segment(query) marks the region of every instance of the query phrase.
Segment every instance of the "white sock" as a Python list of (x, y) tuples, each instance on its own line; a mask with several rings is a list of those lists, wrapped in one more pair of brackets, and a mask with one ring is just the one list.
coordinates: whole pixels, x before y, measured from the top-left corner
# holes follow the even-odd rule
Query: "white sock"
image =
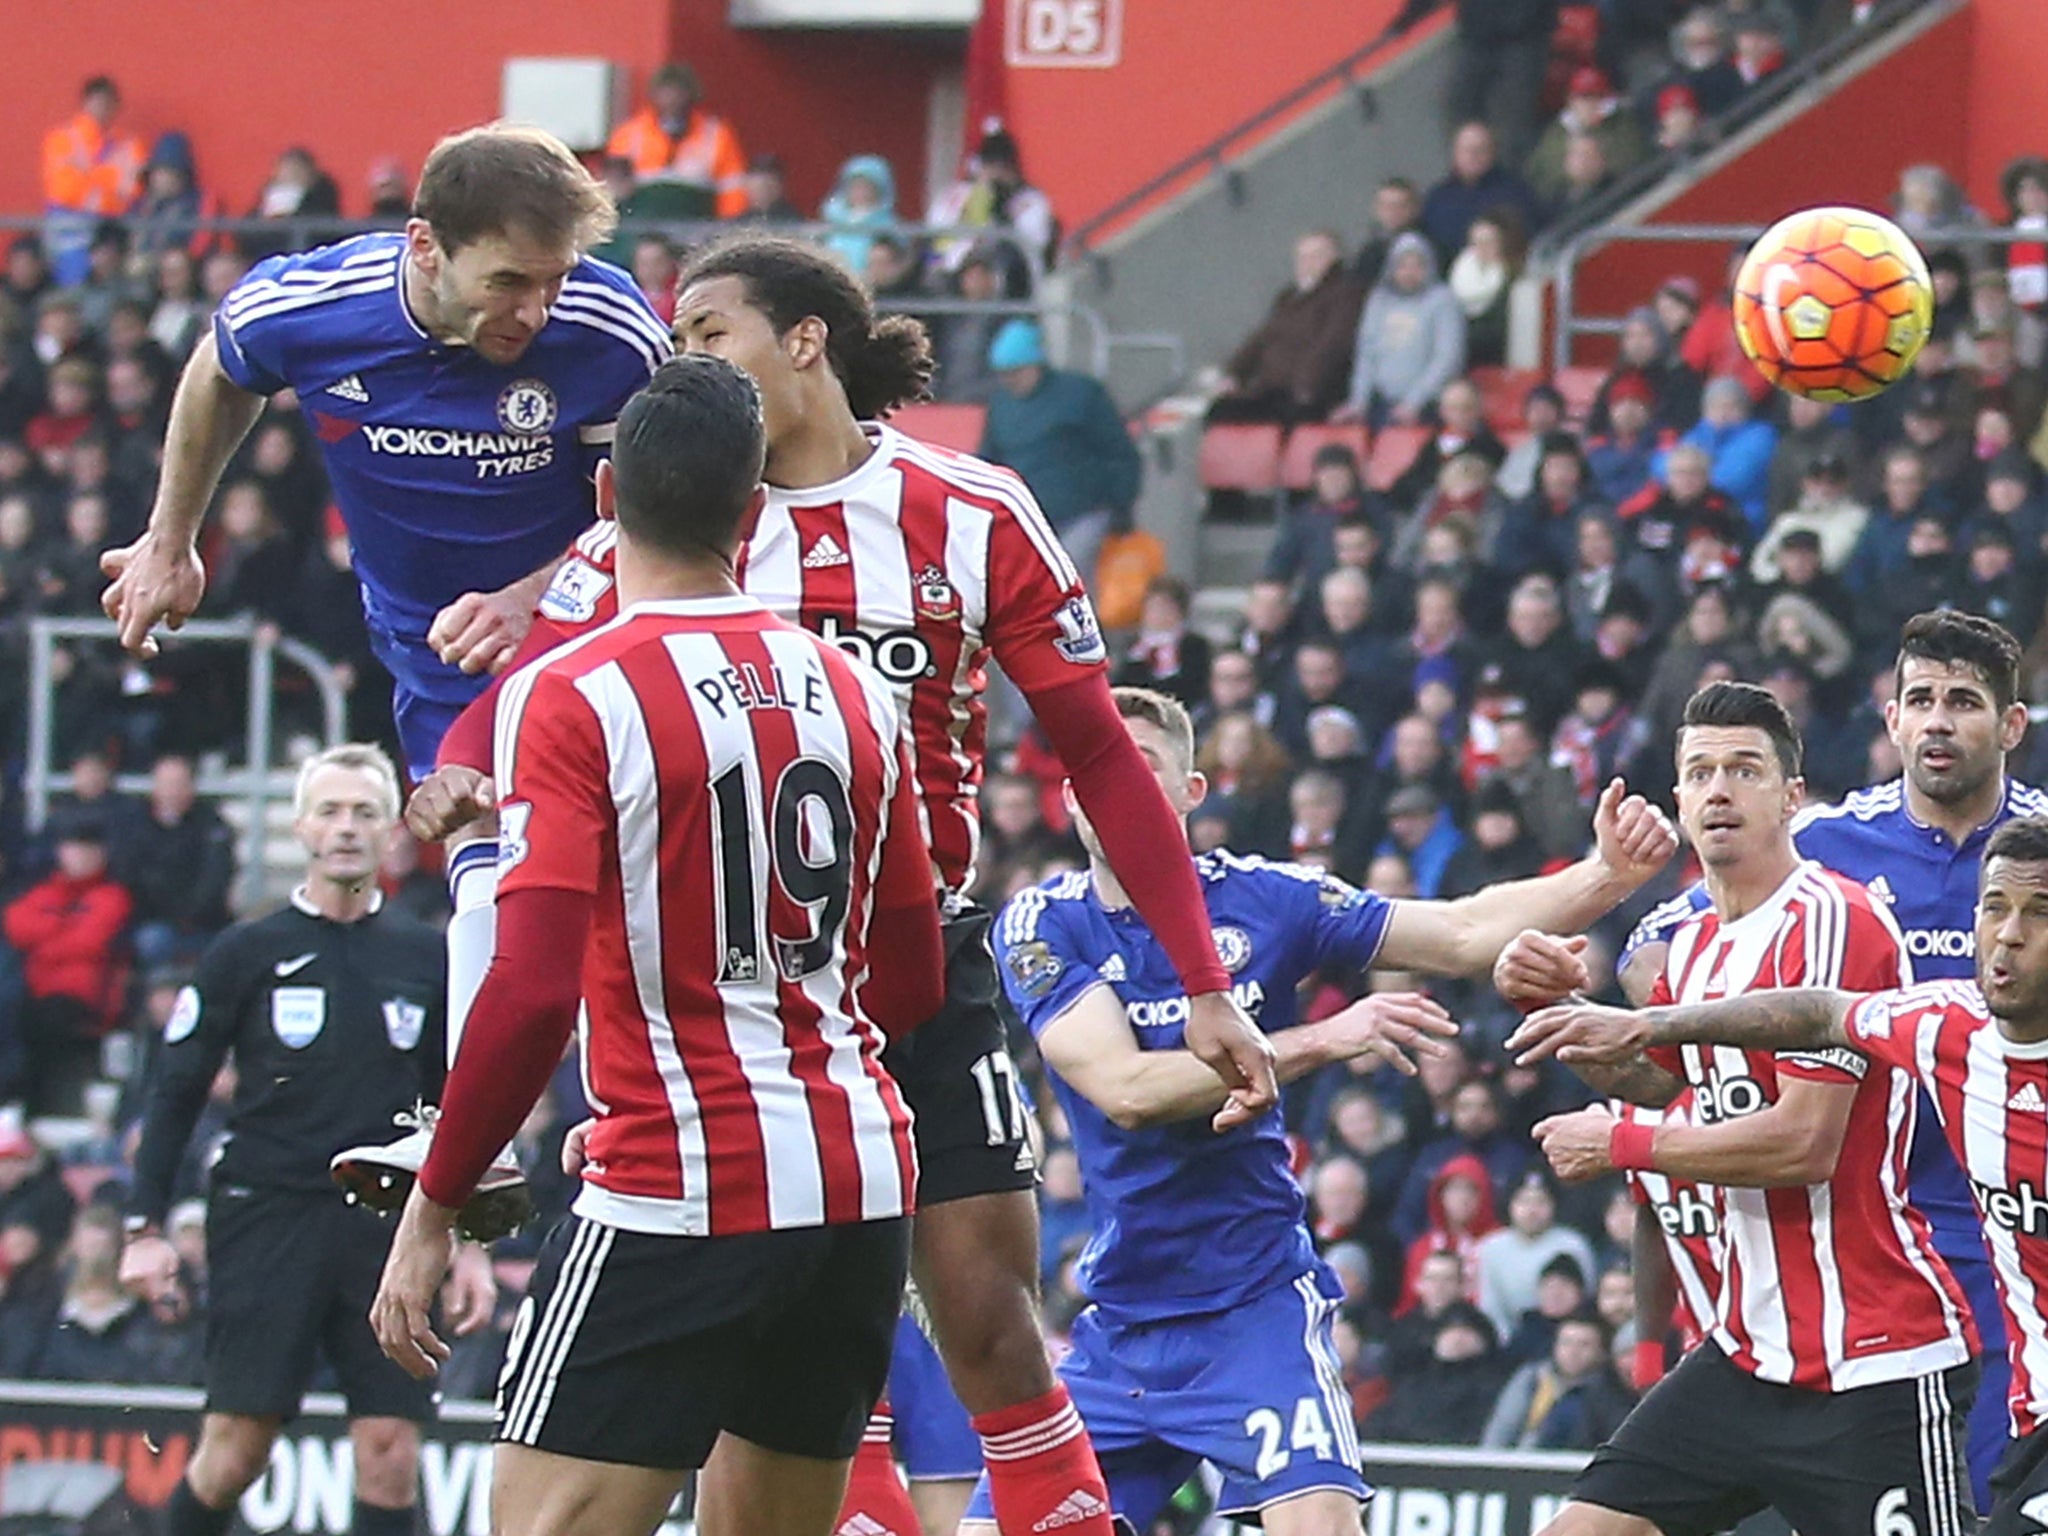
[(447, 871), (454, 911), (445, 930), (448, 955), (447, 1031), (447, 1064), (452, 1068), (468, 1016), (491, 961), (495, 944), (495, 893), (497, 886), (497, 843), (492, 839), (468, 842), (450, 855)]

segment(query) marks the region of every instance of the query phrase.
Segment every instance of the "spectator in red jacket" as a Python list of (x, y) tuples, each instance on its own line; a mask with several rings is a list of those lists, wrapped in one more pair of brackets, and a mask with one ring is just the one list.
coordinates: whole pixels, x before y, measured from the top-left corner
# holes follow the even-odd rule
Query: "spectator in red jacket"
[(118, 1019), (125, 989), (124, 933), (132, 905), (130, 894), (109, 875), (105, 828), (97, 819), (81, 818), (58, 831), (54, 872), (5, 907), (5, 938), (21, 955), (30, 998), (25, 1018), (29, 1061), (28, 1101), (32, 1113), (78, 1113), (80, 1091), (96, 1067), (99, 1040)]
[(1771, 395), (1771, 386), (1745, 356), (1736, 335), (1731, 304), (1727, 296), (1744, 253), (1738, 249), (1730, 255), (1726, 286), (1703, 295), (1694, 320), (1679, 342), (1679, 358), (1703, 379), (1730, 378), (1740, 383), (1753, 401), (1762, 402)]

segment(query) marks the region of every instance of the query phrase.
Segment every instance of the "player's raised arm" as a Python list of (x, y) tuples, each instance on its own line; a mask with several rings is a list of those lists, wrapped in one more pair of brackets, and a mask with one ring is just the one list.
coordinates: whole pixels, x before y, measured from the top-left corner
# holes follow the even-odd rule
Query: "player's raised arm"
[(133, 543), (104, 553), (100, 569), (111, 580), (102, 597), (103, 610), (120, 625), (120, 643), (129, 651), (146, 657), (156, 655), (157, 643), (150, 632), (160, 622), (175, 630), (196, 611), (204, 592), (205, 572), (196, 550), (199, 528), (225, 467), (262, 412), (266, 397), (242, 387), (223, 369), (214, 335), (202, 335), (174, 395), (163, 451), (163, 460), (155, 502), (144, 533)]
[(1533, 925), (1555, 934), (1583, 930), (1660, 871), (1677, 849), (1677, 837), (1667, 818), (1641, 797), (1628, 795), (1618, 778), (1603, 791), (1594, 818), (1595, 848), (1583, 860), (1553, 875), (1495, 885), (1454, 901), (1402, 901), (1395, 903), (1378, 963), (1386, 967), (1467, 976), (1486, 975), (1516, 935)]

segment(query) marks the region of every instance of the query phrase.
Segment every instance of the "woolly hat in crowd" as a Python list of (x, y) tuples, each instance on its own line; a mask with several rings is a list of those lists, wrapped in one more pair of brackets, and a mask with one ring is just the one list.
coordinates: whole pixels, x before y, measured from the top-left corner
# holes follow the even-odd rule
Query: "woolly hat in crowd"
[(1005, 323), (993, 338), (988, 356), (989, 367), (997, 373), (1032, 366), (1044, 366), (1047, 361), (1040, 330), (1036, 324), (1028, 319), (1016, 318)]

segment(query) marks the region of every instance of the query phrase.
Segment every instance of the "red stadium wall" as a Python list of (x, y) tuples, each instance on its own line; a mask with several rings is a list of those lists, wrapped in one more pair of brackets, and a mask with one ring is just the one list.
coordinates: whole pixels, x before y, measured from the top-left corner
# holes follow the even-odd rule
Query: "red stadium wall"
[(1111, 67), (1012, 67), (1007, 76), (1008, 105), (1032, 179), (1050, 192), (1069, 230), (1377, 35), (1399, 7), (1398, 0), (1289, 0), (1286, 4), (1249, 5), (1233, 0), (1109, 0), (1122, 14), (1120, 57)]
[[(878, 153), (889, 160), (896, 173), (899, 211), (921, 220), (928, 200), (925, 185), (928, 106), (935, 78), (960, 66), (966, 48), (963, 35), (908, 32), (777, 32), (736, 30), (723, 23), (726, 0), (672, 0), (674, 55), (691, 60), (750, 150), (778, 152), (789, 167), (790, 196), (806, 212), (814, 211), (828, 191), (840, 162), (857, 153)], [(644, 73), (635, 73), (635, 91), (644, 83)]]
[(204, 181), (237, 213), (250, 206), (279, 149), (305, 144), (340, 182), (346, 211), (361, 211), (366, 168), (378, 156), (396, 153), (414, 173), (426, 149), (445, 131), (496, 115), (503, 59), (512, 55), (604, 56), (630, 68), (636, 92), (654, 66), (671, 56), (689, 57), (703, 75), (713, 107), (733, 121), (748, 148), (775, 149), (789, 164), (792, 196), (813, 208), (845, 154), (868, 148), (890, 156), (907, 188), (906, 205), (921, 208), (928, 103), (933, 76), (958, 61), (960, 44), (901, 37), (740, 33), (725, 24), (723, 0), (456, 0), (425, 8), (409, 0), (358, 0), (346, 6), (316, 6), (308, 0), (67, 0), (60, 4), (13, 6), (8, 17), (9, 87), (0, 100), (0, 212), (28, 213), (40, 208), (39, 146), (45, 129), (75, 112), (79, 84), (92, 73), (111, 73), (124, 88), (127, 126), (145, 136), (176, 127), (192, 135)]
[[(1652, 221), (1659, 224), (1767, 222), (1806, 205), (1846, 202), (1885, 209), (1904, 165), (1928, 160), (1960, 171), (1968, 162), (1970, 124), (1959, 106), (1961, 87), (1929, 89), (1929, 81), (1961, 82), (1971, 78), (1973, 18), (1966, 10), (1853, 80), (1836, 93), (1667, 205)], [(1646, 300), (1665, 276), (1688, 272), (1711, 291), (1725, 285), (1728, 246), (1630, 242), (1606, 247), (1581, 266), (1576, 303), (1583, 314), (1614, 315)], [(1583, 347), (1580, 360), (1594, 361), (1611, 350)]]
[[(1901, 168), (1922, 161), (1940, 164), (1962, 179), (1974, 204), (1994, 221), (2005, 217), (1997, 186), (2000, 169), (2018, 154), (2048, 154), (2048, 108), (2026, 62), (2048, 58), (2048, 5), (2039, 0), (1974, 0), (1974, 4), (1863, 74), (1704, 182), (1678, 197), (1655, 217), (1654, 223), (1762, 223), (1802, 206), (1833, 201), (1887, 208)], [(1713, 286), (1725, 278), (1726, 247), (1632, 244), (1607, 248), (1581, 267), (1579, 305), (1586, 314), (1615, 314), (1648, 295), (1663, 276), (1684, 271)], [(1605, 354), (1587, 346), (1582, 361)]]
[(2048, 154), (2048, 101), (2034, 72), (2048, 56), (2048, 7), (2039, 0), (1975, 0), (1970, 44), (1968, 82), (1969, 153), (1962, 170), (1972, 201), (1990, 217), (2003, 219), (2004, 211), (1997, 187), (2001, 168), (2019, 154)]

